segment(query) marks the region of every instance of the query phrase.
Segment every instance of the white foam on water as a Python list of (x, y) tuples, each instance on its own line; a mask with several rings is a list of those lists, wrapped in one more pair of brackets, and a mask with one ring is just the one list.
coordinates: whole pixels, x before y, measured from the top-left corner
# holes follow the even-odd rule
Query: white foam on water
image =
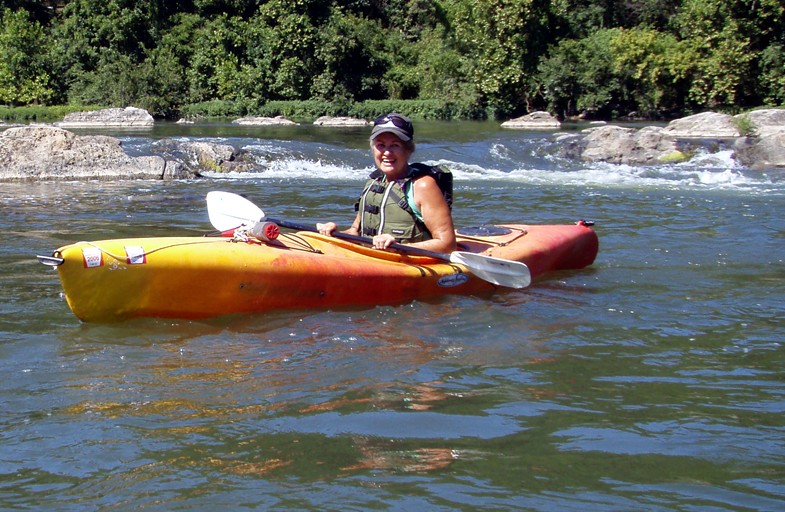
[[(617, 188), (736, 190), (757, 193), (785, 193), (785, 180), (773, 181), (767, 174), (747, 171), (732, 158), (732, 151), (698, 153), (689, 162), (648, 166), (602, 163), (590, 163), (586, 164), (547, 162), (548, 168), (516, 167), (503, 145), (497, 143), (493, 148), (494, 156), (493, 161), (501, 166), (513, 164), (511, 170), (477, 164), (446, 160), (425, 160), (429, 164), (444, 164), (451, 170), (456, 182), (476, 181), (505, 181), (536, 185), (580, 186), (597, 186)], [(253, 145), (246, 148), (254, 154), (259, 170), (254, 172), (230, 173), (205, 172), (207, 177), (237, 179), (270, 179), (281, 180), (298, 179), (363, 181), (373, 169), (365, 152), (358, 152), (353, 162), (347, 163), (345, 154), (335, 154), (326, 149), (322, 159), (309, 158), (295, 150), (274, 143)]]

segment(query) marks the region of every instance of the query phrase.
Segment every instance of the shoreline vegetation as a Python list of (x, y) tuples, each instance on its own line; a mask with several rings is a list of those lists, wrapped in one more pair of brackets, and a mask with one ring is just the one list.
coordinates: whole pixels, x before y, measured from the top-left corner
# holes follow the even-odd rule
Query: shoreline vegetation
[[(282, 117), (299, 122), (307, 122), (314, 121), (322, 117), (346, 118), (370, 120), (376, 117), (379, 112), (403, 112), (415, 120), (445, 120), (466, 121), (477, 120), (450, 116), (450, 104), (433, 101), (401, 100), (366, 101), (348, 106), (344, 104), (339, 106), (324, 102), (314, 101), (276, 101), (253, 111), (247, 111), (229, 102), (216, 100), (197, 104), (186, 105), (183, 109), (183, 115), (176, 119), (167, 119), (173, 121), (188, 122), (222, 120), (229, 120), (245, 117)], [(108, 106), (90, 105), (24, 106), (12, 107), (0, 105), (0, 129), (6, 124), (53, 123), (61, 121), (70, 114), (101, 111), (112, 108)], [(755, 125), (749, 121), (750, 113), (763, 110), (777, 110), (785, 107), (771, 107), (762, 106), (744, 111), (737, 112), (734, 123), (741, 136), (755, 136)], [(626, 116), (618, 119), (596, 120), (606, 122), (621, 122), (625, 121), (652, 122), (657, 120), (645, 118)], [(577, 116), (567, 119), (567, 121), (586, 121)], [(541, 112), (529, 113), (535, 116)]]
[(0, 106), (0, 117), (9, 121), (45, 121), (68, 112), (134, 105), (164, 120), (278, 115), (301, 120), (333, 115), (370, 119), (388, 111), (401, 111), (418, 120), (509, 120), (534, 112), (547, 112), (560, 120), (666, 121), (708, 111), (733, 115), (756, 108), (785, 106), (785, 3), (773, 0), (659, 0), (643, 2), (596, 0), (537, 2), (530, 0), (294, 0), (194, 0), (171, 2), (156, 0), (4, 0), (0, 6)]
[[(184, 105), (176, 117), (156, 117), (160, 120), (165, 119), (172, 120), (183, 119), (191, 121), (200, 120), (219, 120), (246, 117), (275, 117), (280, 116), (299, 121), (312, 121), (321, 117), (345, 117), (361, 119), (372, 119), (378, 116), (380, 112), (406, 112), (409, 117), (418, 120), (474, 120), (455, 115), (454, 107), (449, 103), (433, 100), (370, 100), (351, 104), (344, 102), (340, 104), (314, 100), (273, 101), (252, 110), (228, 100), (214, 100), (200, 103)], [(60, 121), (68, 114), (102, 110), (112, 107), (95, 105), (20, 106), (14, 107), (0, 105), (0, 122), (13, 123), (48, 123)]]

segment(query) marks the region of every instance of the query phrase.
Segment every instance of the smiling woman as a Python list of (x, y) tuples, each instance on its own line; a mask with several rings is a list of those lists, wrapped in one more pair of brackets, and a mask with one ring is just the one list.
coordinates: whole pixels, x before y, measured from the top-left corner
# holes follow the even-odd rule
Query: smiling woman
[[(423, 249), (441, 252), (450, 252), (457, 248), (451, 212), (452, 190), (451, 176), (447, 170), (421, 164), (410, 164), (409, 160), (415, 149), (413, 123), (406, 117), (395, 112), (376, 118), (370, 137), (371, 148), (376, 168), (367, 181), (356, 207), (357, 213), (352, 225), (345, 233), (373, 237), (373, 247), (386, 250), (396, 243), (406, 243)], [(330, 236), (338, 227), (335, 223), (318, 224), (319, 232)], [(445, 175), (450, 175), (449, 179), (441, 179)]]

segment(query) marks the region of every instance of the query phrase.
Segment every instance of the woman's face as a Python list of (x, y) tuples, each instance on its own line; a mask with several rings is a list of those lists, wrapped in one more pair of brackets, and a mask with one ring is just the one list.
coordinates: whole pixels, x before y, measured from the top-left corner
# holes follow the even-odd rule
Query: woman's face
[(378, 169), (385, 173), (389, 179), (399, 179), (405, 177), (408, 171), (408, 161), (411, 154), (406, 144), (394, 134), (390, 133), (382, 133), (373, 140), (372, 149), (375, 163)]

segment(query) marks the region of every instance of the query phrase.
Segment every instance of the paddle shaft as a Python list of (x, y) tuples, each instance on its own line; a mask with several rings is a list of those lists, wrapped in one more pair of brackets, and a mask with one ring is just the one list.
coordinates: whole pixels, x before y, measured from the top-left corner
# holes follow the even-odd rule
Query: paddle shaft
[[(451, 257), (449, 254), (431, 251), (398, 243), (392, 243), (389, 248), (402, 252), (414, 255), (424, 256), (445, 261), (451, 261)], [(273, 222), (282, 227), (303, 231), (318, 232), (315, 227), (309, 225), (278, 219), (265, 218), (268, 221)], [(339, 231), (335, 231), (331, 234), (336, 238), (351, 242), (369, 245), (374, 244), (371, 238), (345, 233)]]
[[(496, 258), (490, 256), (468, 252), (455, 251), (449, 254), (431, 251), (420, 248), (394, 243), (389, 247), (402, 253), (427, 257), (465, 266), (474, 275), (493, 284), (515, 288), (523, 288), (529, 286), (531, 279), (530, 270), (524, 263)], [(208, 211), (212, 225), (222, 232), (239, 226), (254, 227), (265, 221), (272, 225), (303, 231), (319, 232), (314, 226), (287, 221), (266, 218), (261, 209), (245, 198), (228, 192), (213, 191), (207, 194)], [(356, 243), (372, 245), (372, 239), (365, 237), (338, 232), (333, 232), (336, 238)]]

